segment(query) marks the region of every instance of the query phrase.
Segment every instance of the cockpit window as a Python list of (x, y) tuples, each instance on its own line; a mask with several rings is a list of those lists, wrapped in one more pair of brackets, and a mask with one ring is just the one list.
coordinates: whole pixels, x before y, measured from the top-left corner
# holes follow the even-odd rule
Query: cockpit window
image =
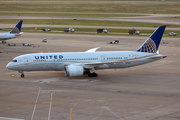
[(17, 62), (17, 60), (12, 60), (12, 62)]

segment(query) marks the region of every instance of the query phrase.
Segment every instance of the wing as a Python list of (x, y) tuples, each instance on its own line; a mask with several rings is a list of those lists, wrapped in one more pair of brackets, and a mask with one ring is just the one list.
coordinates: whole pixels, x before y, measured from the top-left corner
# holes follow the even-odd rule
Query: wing
[(78, 61), (74, 62), (67, 61), (63, 61), (61, 62), (66, 62), (68, 63), (63, 65), (75, 65), (82, 66), (86, 69), (94, 69), (96, 67), (106, 64), (106, 65), (111, 64), (121, 63), (130, 62), (138, 62), (146, 60), (154, 60), (164, 58), (168, 56), (164, 56), (160, 54), (152, 54), (154, 55), (150, 55), (136, 58), (124, 60), (115, 61), (101, 62), (76, 62)]
[(98, 48), (93, 48), (86, 51), (84, 52), (94, 52), (101, 47), (96, 47)]
[(88, 63), (82, 63), (83, 67), (87, 69), (91, 69), (98, 66), (106, 64), (114, 64), (118, 63), (131, 62), (138, 62), (146, 60), (153, 60), (158, 59), (165, 58), (168, 56), (158, 55), (157, 54), (155, 55), (151, 56), (153, 55), (147, 56), (136, 58), (130, 59), (117, 61), (103, 62)]

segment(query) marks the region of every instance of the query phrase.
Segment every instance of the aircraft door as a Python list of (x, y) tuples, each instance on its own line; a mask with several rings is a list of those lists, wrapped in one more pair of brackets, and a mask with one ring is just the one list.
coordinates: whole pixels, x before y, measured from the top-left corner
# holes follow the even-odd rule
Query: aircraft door
[(103, 55), (101, 55), (101, 62), (105, 62), (105, 56)]
[(132, 54), (132, 59), (136, 59), (137, 57), (137, 55), (136, 54)]
[(28, 65), (28, 58), (26, 56), (24, 59), (24, 64), (27, 65)]

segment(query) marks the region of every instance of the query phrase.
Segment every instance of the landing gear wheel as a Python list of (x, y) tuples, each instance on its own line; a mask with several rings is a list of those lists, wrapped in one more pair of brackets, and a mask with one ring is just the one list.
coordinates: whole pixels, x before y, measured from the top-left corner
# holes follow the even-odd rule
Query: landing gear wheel
[(24, 74), (21, 74), (22, 79), (24, 76)]
[(97, 77), (99, 75), (96, 73), (92, 73), (93, 77)]
[(88, 75), (89, 77), (93, 77), (93, 74), (89, 73)]
[(89, 73), (88, 76), (91, 77), (97, 77), (99, 75), (96, 73)]

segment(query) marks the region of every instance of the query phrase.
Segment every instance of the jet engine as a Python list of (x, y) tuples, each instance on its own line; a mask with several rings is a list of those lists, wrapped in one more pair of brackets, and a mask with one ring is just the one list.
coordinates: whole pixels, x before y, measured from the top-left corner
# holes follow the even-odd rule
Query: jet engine
[(84, 72), (84, 68), (82, 66), (74, 65), (67, 65), (69, 66), (65, 66), (65, 75), (69, 77), (70, 76), (82, 76)]

